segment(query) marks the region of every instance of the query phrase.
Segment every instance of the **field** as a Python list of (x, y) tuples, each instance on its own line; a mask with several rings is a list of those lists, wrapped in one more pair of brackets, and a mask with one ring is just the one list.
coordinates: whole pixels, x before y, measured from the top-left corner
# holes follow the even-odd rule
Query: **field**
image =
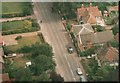
[[(25, 19), (25, 20), (20, 20), (18, 21), (16, 20), (16, 21), (4, 22), (2, 23), (2, 35), (18, 34), (17, 33), (26, 33), (26, 32), (33, 32), (39, 30), (39, 26), (34, 26), (34, 25), (39, 25), (36, 23), (36, 21), (34, 21), (31, 19), (31, 20), (30, 19), (28, 20), (28, 19)], [(33, 24), (35, 24), (33, 25)]]
[(12, 30), (19, 29), (24, 27), (24, 21), (13, 21), (11, 22), (3, 22), (2, 25), (2, 30), (5, 31)]
[(9, 14), (22, 13), (23, 11), (24, 6), (25, 7), (24, 3), (20, 2), (3, 2), (2, 5), (2, 14)]
[(31, 28), (32, 26), (32, 22), (29, 20), (25, 20), (23, 21), (22, 19), (21, 21), (17, 21), (5, 22), (2, 23), (2, 31), (7, 31), (12, 30), (21, 29), (26, 27), (27, 28)]
[(37, 42), (41, 42), (42, 44), (42, 39), (38, 36), (31, 36), (29, 37), (21, 37), (23, 38), (16, 40), (18, 41), (18, 45), (15, 45), (7, 46), (8, 48), (9, 49), (15, 52), (18, 48), (19, 49), (24, 46), (28, 46), (36, 43)]

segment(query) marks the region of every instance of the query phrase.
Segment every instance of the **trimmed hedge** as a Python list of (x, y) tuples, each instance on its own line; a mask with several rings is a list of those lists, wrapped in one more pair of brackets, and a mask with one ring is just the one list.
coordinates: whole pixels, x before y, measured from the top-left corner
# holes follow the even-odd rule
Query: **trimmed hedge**
[(2, 31), (2, 35), (4, 35), (15, 34), (20, 33), (31, 32), (38, 31), (40, 29), (34, 27), (30, 28), (26, 28), (14, 30), (6, 31)]

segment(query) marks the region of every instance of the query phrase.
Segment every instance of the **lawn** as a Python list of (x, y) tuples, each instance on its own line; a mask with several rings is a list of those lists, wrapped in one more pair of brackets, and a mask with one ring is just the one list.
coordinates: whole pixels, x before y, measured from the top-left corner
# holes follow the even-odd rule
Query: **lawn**
[(23, 28), (24, 26), (24, 21), (13, 21), (11, 22), (3, 22), (2, 25), (2, 30), (5, 31), (17, 29)]
[[(2, 25), (2, 35), (3, 35), (15, 34), (20, 33), (33, 32), (39, 30), (39, 26), (38, 25), (34, 19), (26, 19), (24, 20), (15, 21), (7, 22), (3, 22)], [(36, 25), (37, 25), (37, 26), (36, 27)]]
[(20, 57), (18, 58), (14, 58), (12, 66), (12, 68), (16, 70), (22, 68), (20, 67), (25, 67), (26, 63), (26, 62), (31, 61), (26, 58)]
[(16, 45), (7, 46), (8, 48), (9, 49), (15, 52), (16, 52), (17, 49), (19, 49), (24, 46), (28, 46), (36, 43), (37, 42), (41, 42), (42, 44), (42, 39), (38, 36), (32, 36), (28, 37), (22, 37), (22, 38), (17, 40), (18, 42), (18, 44)]
[(23, 13), (23, 10), (25, 6), (23, 2), (2, 2), (2, 14), (10, 14)]

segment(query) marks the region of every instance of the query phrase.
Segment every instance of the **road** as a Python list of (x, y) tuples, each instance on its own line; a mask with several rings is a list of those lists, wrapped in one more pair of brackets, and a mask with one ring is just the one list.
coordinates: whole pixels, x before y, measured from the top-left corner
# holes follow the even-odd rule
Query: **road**
[(73, 46), (67, 32), (66, 32), (61, 20), (60, 19), (59, 15), (51, 12), (51, 4), (53, 3), (47, 3), (49, 2), (43, 3), (38, 2), (35, 0), (36, 2), (34, 4), (34, 12), (36, 17), (39, 23), (40, 19), (41, 20), (44, 22), (40, 23), (38, 24), (40, 24), (41, 28), (41, 30), (46, 40), (53, 48), (54, 55), (56, 59), (56, 63), (57, 65), (56, 69), (60, 74), (63, 78), (64, 76), (64, 81), (71, 81), (69, 82), (74, 81), (80, 81), (80, 77), (77, 75), (76, 70), (79, 66), (81, 68), (84, 76), (86, 76), (85, 73), (85, 72), (80, 62), (80, 60), (75, 51), (73, 54), (69, 54), (67, 51), (67, 46), (71, 45), (72, 46)]

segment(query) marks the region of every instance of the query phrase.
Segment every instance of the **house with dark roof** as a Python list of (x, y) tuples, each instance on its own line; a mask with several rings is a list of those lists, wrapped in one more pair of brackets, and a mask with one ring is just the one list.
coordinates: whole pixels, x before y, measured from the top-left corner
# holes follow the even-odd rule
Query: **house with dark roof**
[(110, 46), (108, 47), (104, 47), (101, 49), (99, 49), (99, 53), (98, 51), (97, 55), (98, 60), (102, 66), (104, 64), (109, 64), (111, 66), (118, 66), (119, 62), (119, 53), (117, 49)]
[(104, 20), (102, 19), (102, 15), (100, 10), (99, 12), (98, 6), (92, 6), (91, 2), (89, 7), (84, 7), (83, 3), (81, 8), (77, 8), (77, 19), (79, 23), (80, 21), (80, 24), (87, 23), (93, 24), (97, 24), (103, 26), (104, 26)]
[(81, 50), (83, 50), (87, 48), (89, 48), (94, 45), (99, 44), (103, 44), (113, 39), (114, 39), (114, 35), (113, 35), (112, 31), (108, 31), (98, 32), (94, 32), (93, 28), (92, 27), (88, 22), (87, 24), (77, 25), (72, 25), (72, 32), (73, 32), (78, 44), (78, 48), (79, 46)]

